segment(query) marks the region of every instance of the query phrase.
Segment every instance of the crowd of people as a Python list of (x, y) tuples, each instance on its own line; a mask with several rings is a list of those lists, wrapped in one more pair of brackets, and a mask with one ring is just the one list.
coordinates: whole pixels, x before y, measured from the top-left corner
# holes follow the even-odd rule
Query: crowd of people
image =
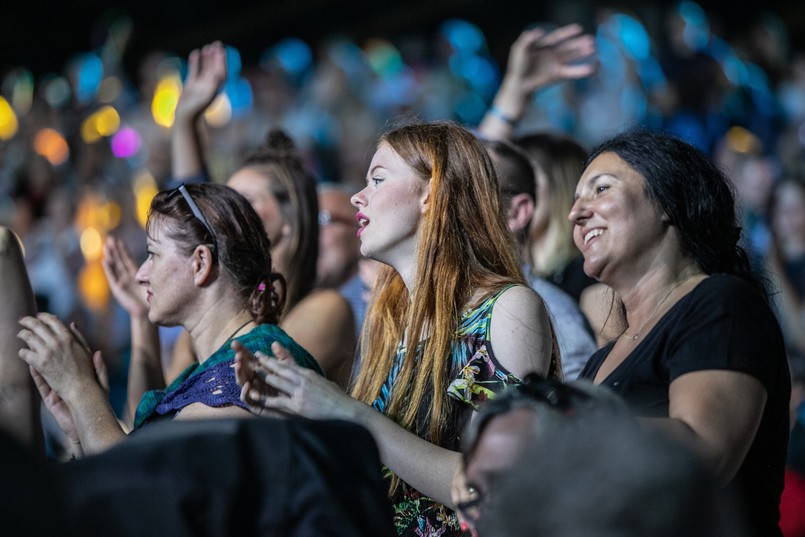
[[(178, 440), (170, 430), (198, 432), (183, 421), (253, 418), (257, 426), (213, 429), (216, 436), (240, 438), (239, 456), (253, 448), (248, 438), (269, 438), (263, 456), (287, 452), (287, 434), (328, 436), (309, 421), (349, 425), (371, 470), (352, 486), (372, 502), (345, 502), (314, 524), (320, 535), (335, 535), (361, 518), (368, 533), (425, 536), (805, 535), (805, 288), (805, 117), (802, 57), (791, 57), (789, 72), (767, 57), (748, 57), (710, 31), (702, 8), (686, 0), (670, 11), (668, 41), (661, 50), (635, 16), (607, 10), (590, 34), (578, 24), (532, 26), (515, 38), (500, 80), (485, 54), (480, 30), (465, 21), (449, 20), (440, 29), (447, 56), (428, 64), (381, 40), (360, 48), (344, 39), (326, 43), (314, 63), (306, 44), (289, 39), (268, 50), (260, 66), (241, 66), (237, 51), (216, 41), (191, 52), (185, 63), (161, 54), (145, 65), (138, 95), (125, 85), (111, 33), (105, 54), (75, 60), (66, 79), (52, 78), (26, 90), (24, 69), (10, 73), (0, 105), (0, 179), (7, 215), (0, 229), (0, 263), (7, 309), (0, 319), (0, 427), (23, 447), (53, 460), (85, 459), (58, 475), (64, 487), (98, 488), (75, 474), (113, 466), (125, 447)], [(292, 492), (311, 505), (333, 490), (312, 485)], [(766, 21), (759, 28), (777, 36), (780, 28)], [(324, 455), (314, 465), (325, 482)], [(304, 425), (281, 428), (277, 418)]]

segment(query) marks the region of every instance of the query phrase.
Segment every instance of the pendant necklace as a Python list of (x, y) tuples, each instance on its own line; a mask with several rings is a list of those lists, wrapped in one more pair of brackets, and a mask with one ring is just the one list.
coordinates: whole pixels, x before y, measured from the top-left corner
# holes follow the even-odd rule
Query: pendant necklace
[(636, 332), (632, 335), (622, 334), (622, 337), (629, 341), (635, 342), (640, 336), (643, 329), (654, 317), (661, 308), (662, 306), (674, 291), (690, 279), (694, 275), (692, 275), (678, 283), (672, 287), (654, 309), (647, 319), (642, 323)]

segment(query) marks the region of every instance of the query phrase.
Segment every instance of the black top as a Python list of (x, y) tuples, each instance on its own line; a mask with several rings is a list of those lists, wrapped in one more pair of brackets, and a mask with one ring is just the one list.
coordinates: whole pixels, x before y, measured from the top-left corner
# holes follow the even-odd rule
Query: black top
[[(779, 516), (778, 504), (782, 490), (788, 436), (790, 380), (781, 331), (771, 310), (762, 296), (746, 282), (733, 276), (720, 274), (709, 277), (674, 305), (616, 369), (602, 383), (622, 396), (639, 417), (668, 417), (669, 389), (672, 381), (686, 373), (703, 370), (732, 370), (746, 373), (756, 378), (763, 384), (768, 397), (759, 428), (748, 453), (730, 487), (743, 497), (754, 535), (780, 535), (777, 523)], [(594, 354), (579, 377), (592, 380), (614, 345), (613, 341)]]

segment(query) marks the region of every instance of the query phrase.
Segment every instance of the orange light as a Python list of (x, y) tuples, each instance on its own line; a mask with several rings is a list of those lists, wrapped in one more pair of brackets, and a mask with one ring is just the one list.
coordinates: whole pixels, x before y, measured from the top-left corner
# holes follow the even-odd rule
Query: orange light
[(52, 128), (44, 128), (35, 135), (34, 142), (34, 150), (39, 154), (46, 158), (54, 167), (63, 164), (69, 156), (69, 147), (63, 136)]

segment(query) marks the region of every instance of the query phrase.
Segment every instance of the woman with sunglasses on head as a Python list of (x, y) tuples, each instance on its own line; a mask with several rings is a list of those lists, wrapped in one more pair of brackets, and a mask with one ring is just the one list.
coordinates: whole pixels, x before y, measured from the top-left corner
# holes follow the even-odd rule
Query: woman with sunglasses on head
[[(183, 185), (172, 191), (161, 192), (153, 199), (147, 224), (148, 257), (135, 275), (147, 294), (149, 322), (165, 326), (181, 325), (189, 332), (200, 361), (189, 367), (167, 388), (146, 393), (137, 410), (135, 428), (163, 418), (236, 417), (251, 415), (241, 400), (233, 369), (234, 352), (232, 346), (268, 353), (272, 342), (287, 344), (294, 361), (320, 376), (321, 370), (311, 356), (276, 325), (282, 311), (284, 284), (282, 276), (271, 270), (270, 244), (259, 218), (245, 198), (224, 185)], [(19, 336), (26, 345), (19, 354), (29, 365), (43, 399), (71, 441), (74, 456), (101, 451), (125, 437), (109, 404), (107, 395), (96, 379), (90, 352), (80, 335), (68, 329), (52, 314), (22, 318)]]
[(627, 324), (624, 333), (595, 353), (579, 376), (607, 386), (623, 397), (638, 417), (648, 425), (659, 428), (697, 450), (720, 484), (732, 489), (745, 505), (753, 535), (779, 535), (777, 524), (787, 445), (790, 380), (782, 336), (762, 281), (753, 274), (745, 251), (740, 247), (734, 198), (728, 179), (701, 152), (685, 142), (655, 131), (629, 131), (600, 144), (591, 154), (576, 189), (576, 199), (569, 216), (575, 225), (574, 238), (584, 257), (584, 272), (611, 287), (621, 300)]
[[(247, 156), (242, 166), (231, 175), (226, 184), (246, 198), (257, 212), (269, 237), (275, 270), (284, 276), (287, 286), (279, 325), (312, 354), (329, 378), (346, 387), (351, 371), (356, 346), (354, 320), (350, 304), (334, 289), (315, 289), (319, 242), (318, 207), (315, 177), (306, 170), (301, 157), (292, 140), (282, 130), (272, 129), (261, 146)], [(133, 408), (143, 391), (159, 387), (196, 360), (197, 351), (192, 348), (186, 333), (180, 335), (174, 347), (167, 371), (163, 373), (158, 335), (147, 323), (147, 307), (133, 277), (133, 264), (120, 240), (109, 239), (105, 249), (104, 266), (113, 294), (131, 317), (134, 355), (129, 373), (129, 403)], [(204, 164), (202, 116), (221, 88), (227, 76), (226, 51), (219, 41), (190, 53), (188, 73), (177, 107), (172, 132), (172, 172), (175, 179), (195, 183), (209, 181)]]
[[(399, 535), (462, 535), (450, 496), (451, 481), (460, 462), (459, 433), (481, 403), (530, 372), (559, 377), (561, 368), (547, 312), (538, 295), (525, 285), (515, 244), (505, 224), (493, 165), (482, 144), (466, 129), (448, 122), (405, 125), (385, 133), (381, 138), (367, 173), (367, 186), (351, 199), (358, 210), (362, 254), (383, 263), (367, 315), (361, 344), (362, 364), (350, 397), (332, 383), (316, 378), (290, 362), (257, 357), (245, 351), (238, 354), (238, 379), (244, 384), (243, 397), (256, 409), (274, 410), (312, 418), (335, 418), (356, 421), (369, 429), (379, 446), (382, 461), (389, 470), (390, 494), (395, 507), (395, 524)], [(284, 350), (274, 345), (275, 356), (283, 356)]]

